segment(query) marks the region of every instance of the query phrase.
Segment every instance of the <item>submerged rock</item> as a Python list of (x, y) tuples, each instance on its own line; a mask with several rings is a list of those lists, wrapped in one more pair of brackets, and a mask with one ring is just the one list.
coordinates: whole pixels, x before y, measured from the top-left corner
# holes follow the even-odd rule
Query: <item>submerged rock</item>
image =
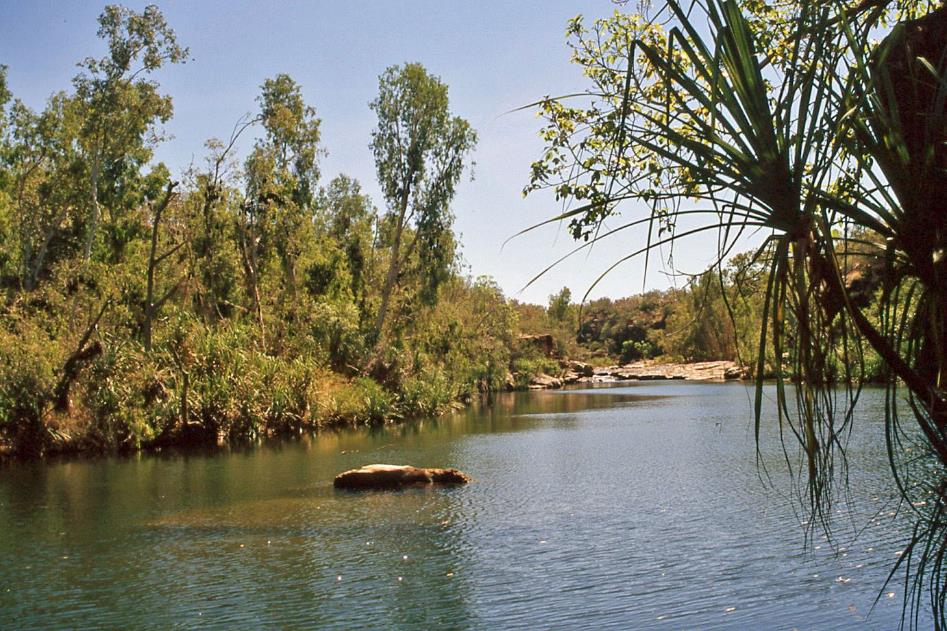
[(405, 465), (372, 464), (344, 472), (336, 476), (334, 480), (334, 487), (342, 489), (389, 489), (417, 485), (438, 484), (451, 485), (468, 483), (470, 479), (467, 475), (457, 469), (427, 468), (421, 468)]

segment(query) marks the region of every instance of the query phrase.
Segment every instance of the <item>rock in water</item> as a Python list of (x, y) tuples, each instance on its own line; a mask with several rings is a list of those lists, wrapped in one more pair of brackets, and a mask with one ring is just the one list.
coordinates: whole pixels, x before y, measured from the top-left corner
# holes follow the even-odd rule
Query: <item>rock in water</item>
[(531, 378), (529, 385), (530, 389), (554, 389), (561, 388), (563, 384), (561, 380), (555, 377), (553, 377), (544, 373), (539, 373)]
[(334, 488), (347, 489), (390, 489), (416, 485), (439, 484), (451, 485), (469, 483), (469, 477), (458, 469), (421, 468), (405, 465), (374, 464), (343, 472), (334, 478)]

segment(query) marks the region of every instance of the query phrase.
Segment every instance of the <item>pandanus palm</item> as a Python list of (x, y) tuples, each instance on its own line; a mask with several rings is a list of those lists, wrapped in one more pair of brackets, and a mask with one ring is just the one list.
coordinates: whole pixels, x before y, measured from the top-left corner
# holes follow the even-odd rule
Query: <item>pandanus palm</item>
[[(671, 0), (648, 19), (620, 14), (597, 24), (593, 38), (577, 20), (572, 25), (574, 56), (594, 85), (578, 108), (565, 99), (550, 99), (540, 104), (547, 121), (545, 157), (533, 165), (533, 188), (553, 186), (559, 196), (582, 204), (549, 220), (569, 220), (574, 236), (585, 239), (581, 248), (636, 226), (648, 230), (648, 245), (628, 258), (705, 231), (718, 231), (722, 259), (749, 228), (769, 234), (755, 259), (767, 261), (769, 272), (757, 363), (756, 418), (759, 429), (767, 345), (777, 359), (779, 420), (784, 436), (800, 444), (806, 504), (826, 529), (835, 482), (844, 477), (845, 447), (862, 378), (862, 351), (868, 346), (884, 360), (888, 372), (887, 439), (893, 475), (901, 492), (909, 501), (924, 493), (924, 508), (916, 508), (917, 530), (900, 561), (913, 579), (912, 606), (927, 585), (938, 626), (947, 627), (944, 557), (947, 546), (947, 406), (942, 382), (947, 376), (947, 58), (947, 10), (925, 2), (888, 3), (883, 0), (761, 3), (748, 0), (713, 0), (683, 4)], [(871, 313), (850, 293), (851, 268), (867, 262), (883, 270), (879, 314)], [(904, 459), (903, 442), (918, 434), (900, 423), (897, 401), (906, 391), (915, 427), (919, 428), (926, 458)], [(602, 220), (617, 213), (627, 200), (645, 201), (648, 212), (619, 226), (604, 230)], [(900, 19), (879, 46), (871, 40)]]

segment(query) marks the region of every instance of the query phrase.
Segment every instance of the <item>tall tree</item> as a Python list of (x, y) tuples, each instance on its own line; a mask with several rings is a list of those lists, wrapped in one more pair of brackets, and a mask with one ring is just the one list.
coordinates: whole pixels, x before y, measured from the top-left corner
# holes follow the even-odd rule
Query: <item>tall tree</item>
[(20, 283), (27, 290), (34, 289), (50, 263), (73, 254), (78, 245), (79, 234), (87, 207), (86, 183), (87, 165), (78, 149), (82, 116), (76, 100), (62, 92), (51, 97), (44, 112), (37, 114), (17, 100), (10, 110), (10, 140), (6, 158), (11, 201), (17, 224), (17, 254)]
[(259, 277), (269, 255), (274, 252), (278, 257), (286, 287), (293, 296), (297, 283), (296, 263), (303, 248), (312, 237), (313, 198), (319, 175), (318, 158), (322, 152), (319, 146), (320, 122), (314, 108), (305, 104), (300, 87), (289, 75), (282, 74), (264, 81), (258, 101), (260, 108), (259, 118), (265, 135), (256, 143), (245, 163), (246, 197), (239, 229), (239, 234), (248, 289), (261, 322), (259, 295)]
[(370, 105), (377, 115), (378, 123), (372, 134), (371, 147), (374, 153), (377, 173), (392, 224), (391, 251), (374, 330), (376, 340), (381, 341), (393, 293), (398, 286), (405, 262), (416, 252), (426, 281), (422, 297), (430, 299), (436, 294), (437, 287), (446, 277), (454, 256), (451, 230), (453, 218), (450, 208), (466, 159), (476, 144), (476, 134), (467, 121), (450, 113), (448, 107), (448, 87), (418, 63), (388, 68), (379, 78), (379, 95)]
[[(12, 95), (7, 84), (7, 74), (8, 68), (5, 64), (0, 64), (0, 148), (5, 148), (9, 142), (6, 136), (7, 130), (6, 111), (7, 103), (11, 100)], [(0, 181), (0, 185), (2, 185), (3, 181)]]
[(150, 247), (147, 261), (145, 302), (143, 311), (142, 340), (146, 352), (151, 353), (153, 345), (153, 330), (154, 322), (162, 307), (178, 290), (181, 280), (174, 282), (157, 297), (156, 275), (159, 270), (159, 266), (176, 252), (185, 244), (182, 240), (171, 246), (162, 253), (158, 253), (162, 217), (175, 196), (176, 182), (168, 182), (163, 198), (157, 204), (153, 204)]
[(553, 321), (567, 324), (571, 324), (572, 316), (572, 299), (571, 290), (567, 287), (563, 287), (560, 291), (549, 296), (549, 304), (547, 310), (547, 314)]
[(9, 100), (11, 96), (11, 94), (7, 85), (7, 74), (8, 68), (5, 64), (0, 64), (0, 108), (3, 108)]
[[(15, 244), (15, 224), (12, 214), (11, 192), (12, 184), (10, 169), (10, 163), (11, 139), (8, 132), (7, 109), (7, 104), (12, 96), (8, 89), (6, 76), (8, 67), (0, 63), (0, 240), (5, 244)], [(0, 248), (0, 277), (5, 279), (14, 278), (18, 275), (17, 264), (12, 250), (9, 246)]]
[(237, 181), (238, 164), (232, 154), (241, 135), (259, 120), (248, 115), (237, 121), (227, 142), (214, 138), (204, 143), (209, 152), (204, 169), (193, 167), (187, 174), (191, 191), (184, 202), (189, 234), (188, 243), (192, 269), (199, 281), (195, 298), (197, 308), (206, 321), (210, 322), (229, 315), (237, 305), (232, 300), (232, 295), (239, 281), (240, 256), (238, 246), (240, 239), (232, 239), (233, 231), (243, 225), (240, 209), (244, 200)]
[[(138, 168), (151, 159), (151, 147), (158, 138), (157, 125), (170, 119), (172, 112), (171, 97), (159, 94), (157, 83), (149, 77), (166, 63), (183, 63), (188, 51), (178, 45), (175, 35), (156, 6), (150, 5), (141, 13), (116, 5), (108, 5), (99, 17), (98, 36), (106, 41), (109, 53), (100, 59), (87, 58), (78, 65), (84, 70), (74, 78), (75, 98), (82, 105), (84, 120), (80, 137), (80, 145), (89, 166), (89, 183), (90, 215), (87, 222), (83, 258), (89, 260), (100, 222), (102, 196), (107, 183), (113, 189), (122, 177), (137, 174)], [(108, 174), (108, 182), (104, 182), (103, 174)]]

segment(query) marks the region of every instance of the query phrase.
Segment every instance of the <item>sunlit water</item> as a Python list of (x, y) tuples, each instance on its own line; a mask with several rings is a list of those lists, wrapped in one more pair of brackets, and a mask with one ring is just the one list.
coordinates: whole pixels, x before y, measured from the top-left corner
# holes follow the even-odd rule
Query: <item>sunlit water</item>
[[(0, 469), (0, 628), (81, 627), (468, 628), (775, 629), (896, 628), (901, 618), (901, 584), (881, 588), (910, 525), (894, 509), (881, 431), (880, 393), (867, 392), (849, 448), (853, 507), (839, 506), (835, 549), (816, 534), (807, 549), (788, 483), (773, 418), (763, 424), (763, 451), (773, 485), (762, 482), (755, 455), (750, 393), (743, 385), (666, 383), (590, 390), (503, 395), (493, 407), (383, 430), (328, 433), (309, 439), (217, 455), (142, 455), (135, 458), (10, 465)], [(332, 489), (332, 477), (340, 471), (373, 462), (459, 467), (475, 479), (468, 487), (355, 494)]]

